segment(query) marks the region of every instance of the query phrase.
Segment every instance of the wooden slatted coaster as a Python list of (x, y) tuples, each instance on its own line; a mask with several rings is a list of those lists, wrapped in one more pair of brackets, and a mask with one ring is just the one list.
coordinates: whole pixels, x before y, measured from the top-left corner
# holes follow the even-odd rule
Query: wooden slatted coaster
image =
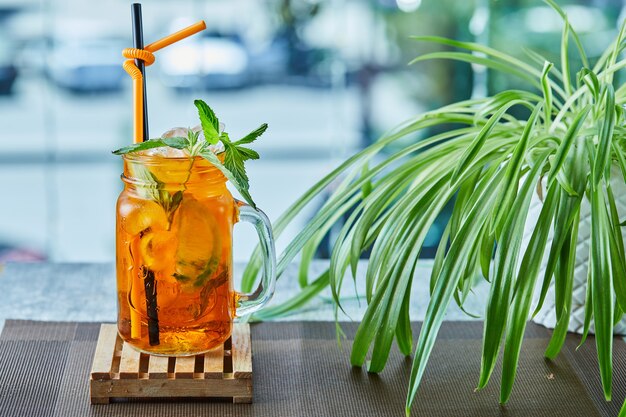
[(90, 388), (92, 404), (108, 404), (112, 398), (222, 398), (231, 399), (235, 403), (252, 403), (252, 358), (249, 325), (245, 323), (236, 323), (233, 327), (232, 336), (221, 346), (205, 354), (187, 357), (168, 357), (154, 356), (138, 352), (121, 340), (117, 333), (117, 325), (105, 324), (101, 326), (91, 371)]

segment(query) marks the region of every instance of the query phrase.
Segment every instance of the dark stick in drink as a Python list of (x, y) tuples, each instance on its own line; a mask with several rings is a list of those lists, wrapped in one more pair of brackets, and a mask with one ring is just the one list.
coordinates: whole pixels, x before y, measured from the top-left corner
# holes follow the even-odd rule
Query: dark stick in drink
[[(159, 345), (159, 327), (158, 316), (157, 293), (157, 286), (155, 281), (154, 272), (145, 267), (142, 267), (143, 271), (144, 285), (146, 297), (146, 304), (148, 320), (149, 342), (151, 346)], [(131, 7), (133, 38), (133, 44), (136, 49), (144, 49), (141, 4), (133, 3)], [(145, 80), (145, 66), (142, 60), (136, 58), (135, 63), (142, 74), (143, 90), (143, 140), (149, 140), (148, 128), (147, 107)]]
[(151, 346), (160, 345), (159, 334), (159, 327), (157, 303), (157, 283), (155, 279), (154, 272), (146, 267), (142, 267), (144, 284), (146, 295), (146, 304), (148, 319), (148, 324), (149, 342)]

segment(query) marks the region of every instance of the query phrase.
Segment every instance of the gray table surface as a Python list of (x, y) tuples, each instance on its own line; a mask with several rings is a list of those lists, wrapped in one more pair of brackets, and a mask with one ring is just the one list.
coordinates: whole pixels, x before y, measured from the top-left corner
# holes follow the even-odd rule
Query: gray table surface
[[(0, 331), (6, 319), (22, 319), (52, 321), (79, 321), (112, 322), (116, 320), (116, 289), (114, 264), (9, 263), (0, 266)], [(364, 299), (355, 297), (357, 293), (363, 294), (362, 285), (367, 264), (363, 262), (359, 265), (355, 288), (351, 277), (346, 277), (344, 288), (345, 298), (342, 305), (347, 314), (338, 316), (340, 320), (361, 320), (365, 307)], [(412, 290), (411, 319), (416, 320), (422, 319), (426, 308), (428, 297), (428, 279), (430, 275), (431, 261), (424, 261), (419, 265)], [(335, 320), (333, 304), (330, 298), (330, 293), (326, 291), (301, 310), (280, 320), (307, 320), (330, 321)], [(269, 305), (281, 303), (298, 293), (297, 272), (299, 267), (293, 263), (279, 279), (274, 297)], [(488, 293), (488, 285), (479, 285), (469, 297), (465, 306), (468, 311), (481, 314), (484, 309), (484, 300)], [(472, 319), (459, 310), (455, 305), (451, 305), (446, 318), (450, 320), (467, 320)], [(329, 261), (317, 260), (311, 266), (311, 277), (315, 277), (327, 268)], [(237, 283), (244, 266), (238, 263), (234, 268)]]

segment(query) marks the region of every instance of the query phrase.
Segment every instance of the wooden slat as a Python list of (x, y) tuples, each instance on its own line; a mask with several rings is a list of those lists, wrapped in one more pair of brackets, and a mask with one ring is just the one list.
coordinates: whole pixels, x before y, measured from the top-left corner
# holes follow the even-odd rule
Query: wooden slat
[(111, 367), (114, 354), (117, 335), (117, 325), (103, 324), (100, 329), (91, 372), (91, 377), (94, 379), (110, 379)]
[(121, 356), (119, 374), (121, 379), (137, 379), (139, 376), (139, 372), (140, 352), (134, 349), (128, 344), (124, 343)]
[(176, 357), (175, 369), (174, 373), (176, 379), (182, 378), (186, 379), (193, 378), (194, 371), (195, 367), (195, 356), (191, 356), (187, 357)]
[(150, 356), (149, 358), (148, 377), (151, 379), (167, 379), (168, 375), (168, 362), (169, 358), (161, 356)]
[(223, 378), (224, 353), (224, 349), (223, 345), (222, 345), (204, 354), (204, 374), (205, 378), (210, 379), (219, 379)]
[(249, 325), (246, 323), (237, 323), (233, 326), (232, 337), (232, 355), (233, 373), (235, 379), (248, 378), (252, 378), (252, 356), (250, 342)]
[(193, 397), (216, 398), (252, 398), (252, 379), (226, 379), (222, 380), (210, 379), (175, 379), (157, 380), (145, 379), (139, 380), (119, 379), (105, 381), (91, 381), (92, 396), (97, 398), (105, 396), (112, 398), (155, 398), (171, 397), (176, 398)]
[(252, 403), (252, 398), (253, 400), (252, 393), (249, 393), (251, 394), (245, 396), (241, 396), (233, 397), (233, 403), (249, 404)]
[(92, 395), (91, 398), (91, 404), (109, 404), (110, 402), (110, 397), (106, 396), (102, 396), (100, 397)]

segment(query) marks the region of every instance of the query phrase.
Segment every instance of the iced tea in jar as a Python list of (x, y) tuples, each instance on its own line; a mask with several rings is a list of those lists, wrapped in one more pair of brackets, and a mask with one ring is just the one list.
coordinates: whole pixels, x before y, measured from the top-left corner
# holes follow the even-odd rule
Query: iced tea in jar
[[(118, 312), (118, 331), (123, 340), (139, 350), (152, 354), (179, 356), (199, 354), (220, 345), (230, 336), (234, 317), (252, 312), (266, 303), (272, 295), (275, 281), (275, 254), (271, 228), (267, 218), (261, 211), (234, 199), (226, 187), (226, 177), (213, 165), (201, 157), (172, 157), (135, 153), (123, 155), (124, 167), (122, 178), (124, 186), (117, 203), (116, 243)], [(252, 294), (236, 293), (233, 287), (232, 236), (233, 226), (239, 219), (255, 224), (260, 240), (264, 258), (263, 274), (258, 289)]]

